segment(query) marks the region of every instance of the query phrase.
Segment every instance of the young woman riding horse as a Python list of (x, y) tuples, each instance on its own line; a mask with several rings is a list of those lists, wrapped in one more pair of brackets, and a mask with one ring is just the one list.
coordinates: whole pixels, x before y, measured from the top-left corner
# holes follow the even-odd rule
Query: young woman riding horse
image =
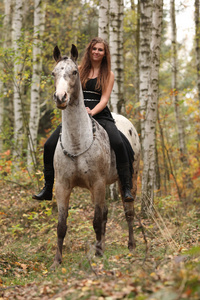
[[(116, 126), (110, 111), (107, 105), (111, 94), (114, 82), (114, 75), (111, 70), (110, 53), (107, 42), (101, 38), (98, 37), (91, 40), (87, 47), (79, 68), (80, 77), (83, 90), (84, 101), (88, 114), (98, 121), (98, 122), (106, 131), (109, 137), (111, 148), (115, 151), (117, 169), (123, 192), (125, 202), (130, 202), (134, 200), (131, 191), (131, 178), (132, 176), (130, 168), (131, 163), (129, 159), (128, 151), (123, 138)], [(42, 191), (37, 195), (33, 195), (33, 199), (40, 200), (52, 200), (52, 192), (54, 181), (54, 174), (53, 159), (56, 146), (58, 141), (61, 124), (53, 133), (44, 145), (44, 171), (45, 185)]]

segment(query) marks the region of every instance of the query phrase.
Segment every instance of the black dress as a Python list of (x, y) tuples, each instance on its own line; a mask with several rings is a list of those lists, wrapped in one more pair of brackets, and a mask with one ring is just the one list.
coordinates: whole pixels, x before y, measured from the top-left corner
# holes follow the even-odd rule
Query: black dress
[[(116, 157), (117, 166), (121, 165), (125, 163), (129, 163), (130, 167), (131, 175), (133, 171), (132, 167), (132, 163), (134, 159), (134, 153), (131, 147), (129, 142), (122, 132), (117, 129), (116, 124), (107, 105), (101, 112), (92, 117), (97, 120), (103, 127), (107, 131), (112, 149), (114, 150)], [(102, 94), (101, 89), (96, 89), (97, 78), (87, 80), (86, 86), (83, 90), (84, 100), (85, 106), (93, 109), (100, 101)]]
[[(91, 108), (89, 109), (93, 109), (100, 101), (102, 94), (101, 88), (100, 90), (97, 90), (96, 88), (97, 78), (93, 78), (95, 79), (90, 79), (87, 81), (85, 89), (83, 89), (83, 93), (85, 106)], [(97, 120), (102, 119), (110, 120), (110, 121), (114, 122), (114, 120), (108, 107), (106, 106), (101, 112), (93, 116), (93, 118)]]

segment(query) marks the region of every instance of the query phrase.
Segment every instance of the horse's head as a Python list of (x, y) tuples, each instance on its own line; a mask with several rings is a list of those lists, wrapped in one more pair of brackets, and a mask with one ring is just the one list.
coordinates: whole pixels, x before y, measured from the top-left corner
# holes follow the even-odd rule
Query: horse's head
[(72, 105), (74, 101), (78, 98), (80, 87), (78, 67), (76, 63), (76, 61), (78, 57), (78, 53), (77, 49), (75, 45), (72, 45), (71, 52), (71, 57), (63, 56), (61, 56), (61, 53), (57, 45), (54, 49), (54, 50), (53, 54), (54, 58), (57, 63), (52, 73), (54, 77), (55, 91), (54, 95), (54, 99), (58, 108), (61, 109), (65, 109), (68, 105)]

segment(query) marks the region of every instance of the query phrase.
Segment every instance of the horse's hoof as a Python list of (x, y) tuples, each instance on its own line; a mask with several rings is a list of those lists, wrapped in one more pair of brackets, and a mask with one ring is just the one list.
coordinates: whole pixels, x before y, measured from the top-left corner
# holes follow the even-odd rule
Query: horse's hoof
[(100, 249), (96, 249), (95, 256), (102, 257), (103, 255), (103, 251)]
[(55, 270), (61, 263), (62, 262), (54, 261), (52, 265), (51, 264), (50, 269), (51, 271), (55, 271)]
[(128, 244), (128, 248), (130, 252), (133, 252), (136, 248), (136, 244), (134, 243), (130, 243), (132, 244)]

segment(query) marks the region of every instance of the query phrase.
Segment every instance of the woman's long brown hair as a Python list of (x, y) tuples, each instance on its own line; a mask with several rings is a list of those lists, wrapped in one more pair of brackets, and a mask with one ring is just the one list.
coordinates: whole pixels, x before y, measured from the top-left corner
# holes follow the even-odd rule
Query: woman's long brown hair
[(83, 89), (85, 88), (87, 80), (88, 80), (89, 74), (92, 67), (90, 58), (90, 54), (91, 50), (97, 42), (98, 43), (103, 43), (104, 45), (105, 55), (103, 59), (102, 60), (99, 72), (97, 79), (96, 89), (101, 89), (103, 93), (104, 92), (106, 88), (109, 81), (110, 74), (111, 70), (111, 63), (109, 46), (105, 40), (99, 37), (94, 37), (91, 41), (87, 46), (83, 57), (80, 64), (79, 69), (80, 76), (81, 82)]

